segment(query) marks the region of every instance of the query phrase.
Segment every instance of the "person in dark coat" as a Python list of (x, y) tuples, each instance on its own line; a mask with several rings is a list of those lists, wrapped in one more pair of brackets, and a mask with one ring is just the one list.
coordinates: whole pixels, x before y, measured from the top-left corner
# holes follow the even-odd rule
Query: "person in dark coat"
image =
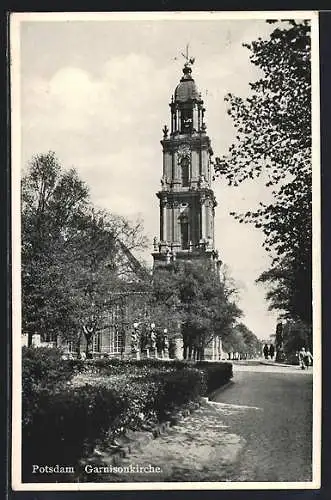
[(263, 353), (266, 360), (268, 359), (269, 353), (269, 348), (267, 344), (265, 344), (263, 349)]
[(275, 349), (273, 344), (271, 344), (269, 348), (270, 359), (271, 357), (272, 361), (275, 353)]

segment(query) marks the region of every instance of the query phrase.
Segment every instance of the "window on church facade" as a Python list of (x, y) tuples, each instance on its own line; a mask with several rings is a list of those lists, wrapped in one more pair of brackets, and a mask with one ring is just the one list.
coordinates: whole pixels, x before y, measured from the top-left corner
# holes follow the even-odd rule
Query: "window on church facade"
[(189, 185), (189, 160), (188, 158), (184, 158), (181, 162), (181, 173), (182, 187), (188, 187)]
[(44, 334), (43, 334), (41, 338), (41, 341), (44, 342), (51, 343), (56, 345), (57, 341), (57, 334), (53, 332), (48, 332)]
[(99, 332), (98, 332), (94, 334), (92, 344), (92, 352), (100, 352), (100, 336)]
[(184, 249), (188, 249), (189, 247), (189, 225), (187, 221), (182, 221), (181, 224), (181, 248)]

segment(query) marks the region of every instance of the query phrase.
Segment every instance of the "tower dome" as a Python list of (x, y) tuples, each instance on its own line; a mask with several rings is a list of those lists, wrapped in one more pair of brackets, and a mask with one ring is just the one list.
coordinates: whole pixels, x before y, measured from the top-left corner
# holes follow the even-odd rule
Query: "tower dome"
[(195, 100), (199, 100), (199, 92), (195, 83), (191, 75), (192, 71), (188, 63), (186, 63), (183, 69), (183, 75), (180, 81), (175, 90), (174, 97), (175, 102), (185, 102)]

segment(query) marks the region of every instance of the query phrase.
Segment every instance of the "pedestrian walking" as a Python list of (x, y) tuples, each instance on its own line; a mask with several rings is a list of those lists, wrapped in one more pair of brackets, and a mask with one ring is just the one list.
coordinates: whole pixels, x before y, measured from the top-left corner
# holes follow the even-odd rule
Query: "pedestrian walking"
[(273, 344), (270, 344), (269, 351), (270, 358), (273, 360), (275, 352), (275, 349)]
[(306, 349), (305, 352), (304, 359), (304, 363), (307, 369), (311, 366), (313, 361), (313, 357), (309, 349)]
[(309, 350), (304, 347), (302, 347), (298, 354), (299, 362), (300, 366), (302, 370), (308, 369), (311, 364), (312, 364), (313, 358), (313, 357)]
[(263, 349), (263, 353), (266, 360), (268, 359), (269, 353), (269, 348), (267, 344), (265, 344)]
[(306, 369), (305, 368), (304, 360), (305, 354), (305, 349), (303, 346), (298, 353), (299, 365), (302, 370)]

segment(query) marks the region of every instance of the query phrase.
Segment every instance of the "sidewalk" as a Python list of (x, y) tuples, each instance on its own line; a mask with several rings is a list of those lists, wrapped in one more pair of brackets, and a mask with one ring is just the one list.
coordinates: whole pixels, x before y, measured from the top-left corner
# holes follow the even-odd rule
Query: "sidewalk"
[(298, 365), (282, 363), (278, 363), (274, 361), (270, 360), (261, 360), (260, 359), (259, 364), (270, 366), (288, 367), (292, 367), (291, 368), (295, 367), (299, 367), (299, 363)]
[(266, 360), (262, 358), (258, 359), (246, 360), (232, 360), (228, 361), (230, 362), (235, 366), (252, 366), (265, 365), (270, 366), (289, 367), (299, 367), (299, 364), (297, 365), (283, 363), (279, 363), (275, 361), (271, 360)]
[[(239, 408), (229, 408), (225, 405), (217, 405), (207, 402), (202, 402), (201, 406), (169, 428), (167, 433), (161, 435), (156, 439), (145, 440), (120, 461), (119, 468), (111, 473), (97, 474), (92, 479), (97, 482), (163, 482), (172, 481), (176, 482), (215, 481), (228, 481), (238, 474), (237, 465), (245, 446), (245, 439), (233, 432), (225, 425), (222, 417), (230, 413), (244, 411)], [(100, 465), (112, 465), (112, 457), (105, 452), (99, 457)], [(132, 467), (147, 468), (153, 467), (158, 472), (150, 473), (139, 471), (128, 472)], [(91, 457), (90, 463), (96, 465), (96, 457)], [(90, 481), (92, 476), (88, 475)]]

